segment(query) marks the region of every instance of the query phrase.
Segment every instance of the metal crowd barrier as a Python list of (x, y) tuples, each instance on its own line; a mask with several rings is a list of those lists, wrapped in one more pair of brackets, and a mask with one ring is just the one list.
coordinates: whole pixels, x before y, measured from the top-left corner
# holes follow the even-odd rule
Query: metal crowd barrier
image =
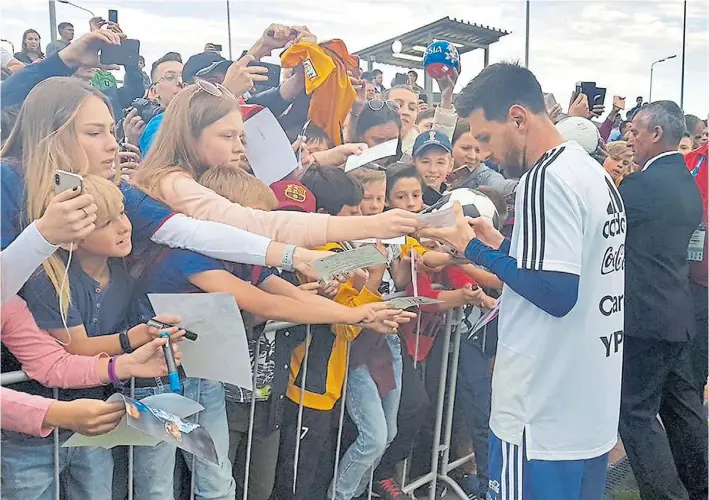
[[(455, 402), (458, 363), (462, 330), (463, 308), (458, 308), (444, 313), (446, 317), (445, 326), (439, 333), (442, 343), (442, 359), (438, 385), (438, 395), (435, 407), (435, 416), (430, 471), (422, 476), (404, 484), (406, 476), (406, 469), (402, 478), (402, 488), (405, 494), (410, 494), (419, 488), (428, 484), (430, 489), (429, 500), (435, 500), (436, 482), (440, 480), (447, 484), (461, 499), (467, 499), (467, 495), (448, 474), (462, 465), (473, 460), (474, 453), (450, 462), (451, 437), (453, 430), (453, 410)], [(348, 363), (342, 390), (333, 475), (333, 483), (337, 480), (342, 441), (350, 350), (350, 343), (347, 344), (347, 358)], [(248, 500), (248, 487), (253, 436), (254, 419), (256, 404), (256, 391), (252, 390), (243, 487), (243, 500)], [(304, 393), (308, 368), (309, 345), (312, 338), (310, 325), (306, 325), (306, 340), (304, 356), (301, 366), (302, 377), (296, 432), (301, 436), (300, 431), (302, 426)], [(55, 499), (60, 500), (60, 491), (59, 432), (56, 428), (53, 433), (54, 439), (54, 457)], [(30, 380), (23, 371), (2, 373), (0, 384), (6, 385)], [(133, 500), (133, 446), (128, 446), (128, 468), (127, 499)], [(280, 322), (269, 322), (261, 333), (273, 332), (297, 325)], [(296, 491), (301, 437), (296, 442), (294, 466), (293, 493)], [(195, 474), (191, 473), (189, 498), (193, 500), (195, 496)], [(418, 344), (420, 333), (420, 321), (417, 325), (415, 351), (418, 352)], [(255, 345), (254, 359), (259, 360), (259, 341)], [(253, 386), (256, 387), (257, 360), (254, 364)], [(130, 381), (130, 396), (134, 396), (134, 380)], [(368, 499), (372, 498), (372, 476), (370, 480)], [(389, 298), (407, 295), (404, 293), (392, 294)], [(192, 455), (192, 471), (195, 470), (195, 456)], [(54, 388), (54, 398), (58, 399), (58, 390)], [(332, 500), (335, 498), (335, 485), (332, 489)], [(449, 378), (448, 367), (452, 368)], [(402, 356), (408, 355), (402, 349)], [(197, 398), (199, 400), (199, 384)]]

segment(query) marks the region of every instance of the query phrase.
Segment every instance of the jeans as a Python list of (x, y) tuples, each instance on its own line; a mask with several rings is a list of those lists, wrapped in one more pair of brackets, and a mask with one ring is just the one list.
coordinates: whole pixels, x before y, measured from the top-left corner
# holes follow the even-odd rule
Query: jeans
[(384, 396), (380, 396), (377, 386), (366, 365), (359, 366), (350, 370), (347, 383), (346, 406), (350, 417), (357, 427), (358, 435), (355, 441), (348, 449), (342, 458), (336, 480), (333, 484), (337, 500), (349, 500), (362, 494), (368, 483), (371, 470), (376, 468), (387, 447), (395, 438), (397, 431), (397, 416), (401, 393), (402, 360), (400, 338), (396, 335), (388, 335), (387, 340), (392, 353), (396, 388)]
[[(211, 436), (216, 448), (219, 465), (203, 460), (181, 450), (188, 467), (195, 477), (195, 498), (208, 500), (235, 500), (235, 482), (232, 476), (232, 467), (228, 457), (229, 435), (226, 413), (224, 388), (220, 382), (194, 378), (188, 378), (183, 381), (183, 395), (200, 403), (205, 409), (186, 420), (193, 422), (197, 421)], [(153, 447), (134, 447), (134, 491), (136, 499), (169, 500), (174, 499), (173, 472), (175, 467), (176, 447), (164, 441)], [(139, 400), (151, 395), (167, 392), (170, 388), (162, 387), (136, 388), (134, 398)]]
[[(54, 464), (54, 440), (52, 434), (44, 439), (13, 432), (2, 432), (2, 468), (0, 493), (3, 499), (14, 500), (55, 500)], [(88, 498), (99, 500), (110, 500), (112, 496), (113, 462), (112, 451), (97, 447), (79, 447), (65, 448), (59, 447), (59, 469), (66, 479), (62, 483), (67, 486), (64, 492), (66, 497), (72, 499)], [(73, 434), (69, 431), (60, 431), (60, 445)]]

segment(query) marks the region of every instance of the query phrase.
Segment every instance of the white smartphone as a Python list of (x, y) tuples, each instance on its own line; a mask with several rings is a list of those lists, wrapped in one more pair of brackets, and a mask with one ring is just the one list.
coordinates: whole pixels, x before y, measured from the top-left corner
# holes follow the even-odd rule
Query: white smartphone
[(83, 179), (81, 175), (60, 170), (56, 170), (54, 176), (54, 190), (55, 194), (58, 194), (68, 190), (76, 190), (81, 193)]

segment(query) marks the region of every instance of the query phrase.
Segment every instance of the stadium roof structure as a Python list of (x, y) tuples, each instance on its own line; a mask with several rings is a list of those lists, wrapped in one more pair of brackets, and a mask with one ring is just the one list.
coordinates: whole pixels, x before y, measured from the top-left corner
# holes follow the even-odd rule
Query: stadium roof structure
[[(436, 21), (400, 35), (381, 42), (356, 52), (363, 62), (367, 62), (370, 69), (377, 63), (410, 68), (423, 69), (422, 61), (425, 48), (435, 40), (445, 40), (454, 44), (461, 55), (476, 49), (483, 49), (485, 53), (485, 66), (488, 62), (489, 46), (510, 33), (510, 32), (448, 17), (445, 17)], [(399, 53), (393, 53), (392, 44), (399, 40), (403, 46)]]

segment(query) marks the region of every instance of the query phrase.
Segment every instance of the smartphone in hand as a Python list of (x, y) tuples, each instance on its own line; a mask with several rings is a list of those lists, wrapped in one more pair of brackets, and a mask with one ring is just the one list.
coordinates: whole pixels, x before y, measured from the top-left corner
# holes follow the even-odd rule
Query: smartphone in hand
[(100, 60), (101, 64), (108, 65), (115, 64), (125, 66), (135, 66), (138, 62), (140, 46), (140, 41), (133, 39), (123, 39), (120, 45), (108, 45), (101, 49)]
[(55, 195), (68, 190), (76, 190), (81, 193), (83, 180), (81, 175), (56, 169), (54, 176), (54, 191)]

